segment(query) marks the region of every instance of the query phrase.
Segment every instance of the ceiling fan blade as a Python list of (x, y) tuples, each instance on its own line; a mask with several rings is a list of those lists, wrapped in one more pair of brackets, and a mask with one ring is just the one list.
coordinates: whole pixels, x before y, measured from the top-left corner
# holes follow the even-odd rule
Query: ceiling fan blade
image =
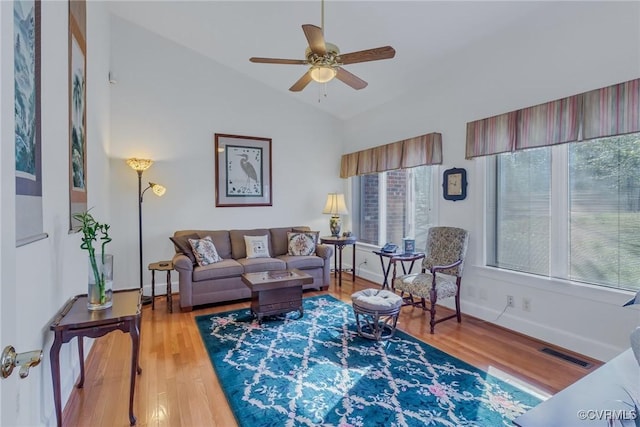
[(311, 76), (309, 72), (307, 72), (295, 83), (289, 89), (290, 91), (297, 92), (302, 91), (312, 80)]
[(249, 60), (254, 63), (258, 63), (279, 64), (302, 65), (306, 65), (306, 60), (287, 59), (267, 58), (253, 57)]
[(337, 73), (335, 77), (343, 82), (348, 85), (357, 90), (365, 88), (369, 84), (363, 80), (351, 73), (340, 67), (337, 67)]
[(390, 46), (385, 46), (372, 49), (365, 50), (349, 53), (339, 55), (338, 59), (340, 63), (345, 64), (349, 64), (372, 61), (394, 58), (395, 54), (395, 50)]
[(322, 28), (316, 26), (311, 24), (303, 24), (302, 27), (305, 35), (309, 44), (310, 50), (317, 55), (322, 56), (327, 53), (326, 46), (323, 34)]

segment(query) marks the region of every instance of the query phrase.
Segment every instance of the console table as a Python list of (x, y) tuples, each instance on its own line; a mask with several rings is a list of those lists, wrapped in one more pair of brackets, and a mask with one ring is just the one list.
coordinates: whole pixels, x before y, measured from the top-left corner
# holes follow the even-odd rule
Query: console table
[(320, 242), (323, 244), (333, 244), (336, 250), (334, 256), (334, 277), (338, 276), (338, 283), (341, 288), (342, 282), (342, 254), (343, 248), (347, 245), (353, 245), (352, 254), (352, 281), (355, 282), (356, 249), (357, 238), (354, 236), (345, 237), (335, 236), (325, 236), (320, 238)]
[(632, 412), (633, 406), (627, 406), (623, 402), (631, 403), (631, 399), (625, 390), (637, 399), (640, 398), (640, 368), (630, 348), (613, 359), (589, 374), (514, 420), (514, 424), (521, 427), (552, 427), (607, 426), (609, 421), (615, 422), (610, 425), (634, 425), (633, 418), (640, 415)]
[(133, 408), (136, 374), (140, 374), (142, 370), (139, 365), (139, 356), (141, 313), (141, 289), (134, 289), (117, 291), (113, 292), (113, 307), (101, 310), (87, 310), (87, 295), (78, 295), (67, 302), (56, 315), (50, 326), (50, 330), (54, 331), (54, 339), (50, 352), (51, 367), (57, 425), (62, 426), (62, 414), (60, 384), (60, 375), (59, 352), (62, 344), (69, 342), (73, 337), (78, 337), (78, 345), (80, 368), (80, 377), (75, 387), (82, 388), (84, 383), (84, 354), (83, 337), (97, 338), (115, 330), (130, 334), (132, 342), (131, 375), (130, 380), (129, 413), (130, 425), (136, 425), (136, 418), (133, 412)]

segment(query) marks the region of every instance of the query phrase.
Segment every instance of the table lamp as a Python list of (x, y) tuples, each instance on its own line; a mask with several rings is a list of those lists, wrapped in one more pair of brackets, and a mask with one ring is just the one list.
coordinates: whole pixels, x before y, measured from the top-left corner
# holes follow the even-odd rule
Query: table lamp
[(349, 214), (345, 203), (344, 194), (338, 193), (329, 193), (327, 197), (327, 201), (322, 213), (331, 215), (329, 225), (332, 236), (338, 237), (340, 235), (341, 227), (341, 220), (340, 215), (344, 215)]

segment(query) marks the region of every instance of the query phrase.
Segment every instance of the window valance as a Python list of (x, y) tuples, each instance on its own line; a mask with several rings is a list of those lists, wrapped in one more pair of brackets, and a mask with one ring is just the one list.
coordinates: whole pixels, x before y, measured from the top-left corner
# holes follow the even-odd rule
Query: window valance
[(438, 133), (431, 133), (412, 138), (343, 155), (341, 161), (340, 177), (344, 178), (359, 175), (382, 172), (390, 170), (442, 163), (442, 135)]
[(488, 118), (467, 123), (466, 158), (470, 158), (529, 148), (559, 144), (640, 131), (640, 78), (607, 87)]

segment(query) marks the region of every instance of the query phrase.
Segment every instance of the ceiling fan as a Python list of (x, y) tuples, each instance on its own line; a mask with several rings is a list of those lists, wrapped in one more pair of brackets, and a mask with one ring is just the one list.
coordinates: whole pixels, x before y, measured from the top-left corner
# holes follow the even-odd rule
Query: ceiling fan
[(291, 86), (288, 90), (296, 92), (303, 90), (312, 80), (321, 83), (325, 83), (335, 78), (357, 90), (365, 88), (368, 83), (341, 67), (345, 65), (394, 58), (395, 50), (390, 46), (386, 46), (349, 53), (341, 54), (337, 46), (325, 41), (323, 32), (324, 24), (324, 0), (322, 0), (322, 27), (309, 24), (303, 24), (302, 28), (309, 45), (305, 52), (305, 59), (298, 60), (294, 59), (287, 59), (252, 57), (250, 61), (256, 63), (299, 65), (306, 65), (310, 68), (300, 79)]

